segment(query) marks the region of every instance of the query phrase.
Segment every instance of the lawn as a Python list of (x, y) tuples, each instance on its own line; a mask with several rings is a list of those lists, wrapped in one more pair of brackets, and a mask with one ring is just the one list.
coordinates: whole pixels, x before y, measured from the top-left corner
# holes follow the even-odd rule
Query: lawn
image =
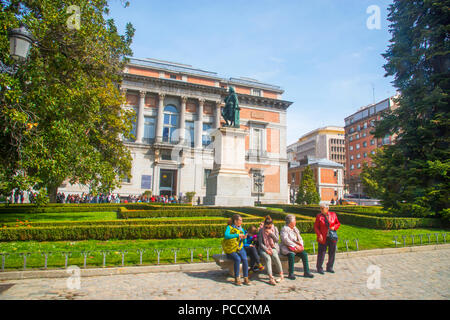
[[(102, 251), (108, 252), (105, 266), (120, 266), (122, 257), (121, 251), (127, 251), (125, 258), (125, 265), (139, 265), (139, 249), (145, 249), (143, 256), (143, 265), (157, 264), (157, 250), (160, 250), (160, 264), (174, 263), (174, 253), (172, 249), (177, 248), (181, 249), (177, 253), (177, 263), (187, 263), (191, 261), (191, 253), (190, 248), (195, 248), (192, 258), (194, 262), (205, 262), (207, 257), (207, 248), (211, 248), (209, 259), (211, 263), (213, 254), (221, 253), (221, 244), (222, 238), (210, 238), (208, 239), (184, 239), (162, 240), (120, 240), (98, 241), (94, 240), (70, 242), (66, 241), (60, 242), (6, 242), (0, 243), (0, 253), (10, 253), (6, 258), (6, 269), (13, 269), (22, 268), (24, 259), (19, 253), (29, 252), (34, 253), (27, 258), (27, 268), (42, 268), (44, 259), (41, 253), (46, 252), (52, 252), (48, 259), (48, 268), (63, 267), (65, 263), (63, 252), (73, 252), (68, 261), (68, 265), (74, 265), (83, 266), (84, 258), (81, 252), (88, 251), (87, 266), (102, 266), (103, 262)], [(431, 234), (431, 244), (436, 242), (434, 234), (439, 233), (439, 243), (443, 242), (443, 234), (449, 230), (441, 229), (379, 230), (346, 225), (342, 225), (338, 231), (340, 239), (338, 243), (338, 251), (346, 251), (345, 240), (349, 240), (348, 246), (351, 251), (356, 250), (355, 238), (359, 240), (359, 250), (365, 250), (379, 248), (391, 248), (395, 247), (393, 236), (398, 236), (398, 246), (403, 246), (402, 235), (408, 235), (406, 245), (412, 245), (411, 235), (416, 235), (415, 246), (420, 244), (419, 234)], [(313, 242), (317, 253), (317, 244), (315, 234), (304, 234), (303, 236), (305, 248), (309, 254), (313, 253)], [(423, 236), (423, 245), (428, 244), (428, 237)]]
[(100, 220), (113, 220), (117, 219), (117, 212), (113, 211), (109, 211), (107, 212), (70, 212), (48, 213), (16, 213), (0, 214), (0, 224), (3, 223), (20, 221), (37, 222), (43, 222), (66, 221), (77, 221)]

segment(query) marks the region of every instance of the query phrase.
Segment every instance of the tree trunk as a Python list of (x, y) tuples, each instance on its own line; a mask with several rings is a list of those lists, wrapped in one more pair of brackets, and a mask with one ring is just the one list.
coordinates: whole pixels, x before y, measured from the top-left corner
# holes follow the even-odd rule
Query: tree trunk
[(50, 201), (50, 203), (56, 203), (57, 193), (57, 191), (58, 187), (50, 186), (48, 186), (47, 189), (48, 194)]

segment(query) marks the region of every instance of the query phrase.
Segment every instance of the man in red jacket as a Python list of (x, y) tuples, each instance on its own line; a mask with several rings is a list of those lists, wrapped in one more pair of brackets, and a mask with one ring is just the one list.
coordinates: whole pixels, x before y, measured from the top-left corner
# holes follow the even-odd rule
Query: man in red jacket
[[(317, 273), (324, 274), (322, 266), (328, 246), (328, 260), (326, 268), (326, 272), (334, 273), (333, 267), (334, 263), (337, 241), (330, 240), (327, 236), (329, 227), (332, 230), (337, 230), (340, 226), (337, 216), (334, 212), (329, 212), (328, 204), (321, 202), (320, 207), (321, 213), (316, 216), (316, 220), (314, 226), (315, 232), (317, 236), (318, 246), (319, 246), (316, 266), (317, 268)], [(326, 220), (328, 220), (328, 227)]]

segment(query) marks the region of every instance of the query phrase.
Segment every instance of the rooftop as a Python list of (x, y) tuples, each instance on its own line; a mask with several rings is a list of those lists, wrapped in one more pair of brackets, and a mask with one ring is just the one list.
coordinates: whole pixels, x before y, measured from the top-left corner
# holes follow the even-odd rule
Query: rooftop
[(139, 58), (129, 57), (130, 62), (128, 63), (131, 65), (151, 68), (161, 70), (165, 70), (171, 72), (188, 74), (210, 78), (231, 84), (241, 84), (246, 86), (255, 87), (276, 91), (281, 93), (284, 91), (278, 86), (269, 84), (258, 81), (258, 80), (246, 77), (242, 77), (236, 78), (232, 77), (228, 78), (221, 76), (219, 76), (216, 72), (208, 71), (197, 68), (192, 67), (191, 65), (168, 61), (149, 58)]

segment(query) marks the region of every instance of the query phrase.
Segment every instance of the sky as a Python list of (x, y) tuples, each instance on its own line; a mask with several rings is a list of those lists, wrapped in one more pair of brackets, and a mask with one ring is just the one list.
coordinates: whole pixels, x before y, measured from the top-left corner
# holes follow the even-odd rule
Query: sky
[[(385, 77), (383, 66), (387, 61), (380, 55), (386, 52), (391, 36), (387, 19), (388, 7), (391, 1), (381, 0), (232, 0), (223, 1), (203, 0), (130, 0), (130, 7), (124, 8), (121, 0), (110, 0), (110, 18), (114, 19), (120, 33), (124, 34), (126, 22), (131, 22), (136, 30), (131, 47), (135, 58), (152, 58), (187, 64), (200, 69), (216, 72), (223, 77), (248, 77), (267, 83), (279, 86), (285, 91), (281, 99), (293, 102), (287, 111), (287, 145), (293, 143), (303, 134), (323, 126), (344, 126), (344, 118), (356, 112), (359, 108), (394, 95), (396, 91), (392, 84), (393, 77)], [(367, 9), (375, 4), (380, 10), (379, 28), (368, 28), (377, 21), (373, 11)]]

